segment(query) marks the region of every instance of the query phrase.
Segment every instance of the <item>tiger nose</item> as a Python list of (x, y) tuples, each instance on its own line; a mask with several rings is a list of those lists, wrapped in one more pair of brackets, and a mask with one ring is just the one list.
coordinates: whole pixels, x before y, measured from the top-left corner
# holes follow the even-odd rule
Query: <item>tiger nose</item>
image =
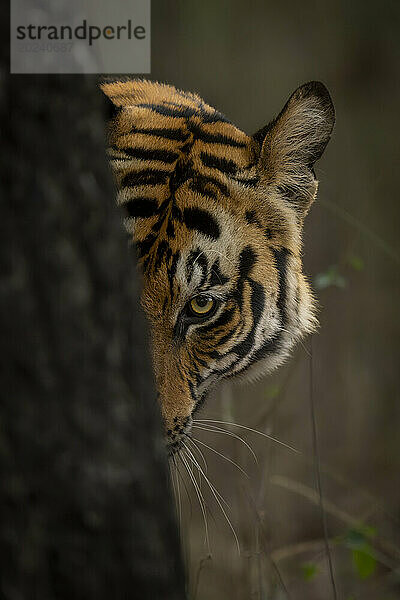
[(191, 415), (192, 409), (192, 405), (187, 405), (184, 398), (172, 394), (172, 402), (170, 397), (165, 397), (163, 393), (158, 393), (157, 396), (160, 407), (163, 420), (165, 433), (167, 437), (172, 438), (175, 436), (182, 435), (192, 423), (192, 419)]
[[(177, 366), (170, 363), (167, 369), (162, 369), (156, 377), (156, 382), (159, 402), (166, 426), (166, 430), (170, 429), (174, 430), (178, 423), (183, 423), (190, 416), (194, 406), (194, 401), (191, 393), (189, 384), (185, 379), (184, 375)], [(175, 417), (179, 421), (174, 421)]]
[(171, 455), (178, 451), (184, 444), (184, 439), (190, 429), (192, 422), (192, 418), (190, 415), (185, 417), (181, 417), (175, 416), (166, 431), (166, 444), (168, 452)]

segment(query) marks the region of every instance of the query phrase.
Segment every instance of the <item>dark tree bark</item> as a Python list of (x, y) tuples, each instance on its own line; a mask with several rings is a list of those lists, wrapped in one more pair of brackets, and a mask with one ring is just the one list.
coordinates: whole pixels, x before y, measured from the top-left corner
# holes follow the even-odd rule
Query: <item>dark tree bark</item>
[(95, 77), (71, 76), (11, 76), (10, 95), (7, 99), (4, 85), (9, 65), (3, 65), (1, 93), (1, 121), (3, 128), (1, 160), (2, 209), (1, 214), (2, 260), (1, 307), (1, 420), (0, 424), (1, 494), (1, 596), (9, 600), (34, 599), (108, 599), (128, 598), (176, 600), (185, 597), (179, 547), (169, 490), (160, 422), (147, 350), (146, 326), (138, 305), (138, 286), (133, 255), (124, 234), (105, 157), (103, 101)]

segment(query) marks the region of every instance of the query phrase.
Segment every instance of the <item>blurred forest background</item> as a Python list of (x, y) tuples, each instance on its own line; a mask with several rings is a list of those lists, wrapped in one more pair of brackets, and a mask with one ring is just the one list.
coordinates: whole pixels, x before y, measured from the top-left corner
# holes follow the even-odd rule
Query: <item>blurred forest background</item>
[[(394, 0), (276, 2), (227, 0), (152, 0), (152, 73), (145, 76), (196, 92), (250, 134), (274, 118), (295, 88), (309, 80), (323, 80), (333, 97), (337, 119), (333, 137), (315, 171), (321, 183), (318, 198), (304, 224), (304, 265), (320, 303), (320, 331), (300, 346), (284, 367), (256, 384), (226, 385), (211, 395), (198, 417), (204, 423), (194, 430), (199, 464), (221, 495), (220, 506), (199, 473), (170, 470), (186, 570), (188, 600), (394, 600), (400, 597), (400, 513), (399, 299), (400, 269), (398, 184), (400, 80), (399, 2)], [(149, 407), (154, 394), (147, 380), (135, 309), (136, 290), (132, 262), (105, 162), (102, 94), (97, 91), (98, 77), (11, 77), (14, 95), (8, 106), (4, 85), (0, 96), (4, 119), (4, 204), (19, 235), (4, 227), (5, 246), (12, 259), (7, 272), (12, 284), (1, 288), (8, 301), (3, 316), (3, 395), (14, 445), (0, 444), (0, 456), (9, 471), (0, 479), (8, 511), (1, 524), (2, 578), (9, 581), (6, 598), (81, 598), (101, 597), (182, 598), (183, 581), (167, 490), (159, 420)], [(49, 354), (55, 379), (43, 394), (48, 370), (39, 366), (43, 386), (32, 384), (43, 346)], [(16, 357), (22, 355), (28, 368), (19, 378), (6, 365)], [(205, 495), (209, 544), (205, 540), (205, 523), (194, 487)], [(13, 285), (19, 276), (29, 288), (38, 280), (37, 296)], [(316, 464), (319, 463), (325, 511), (321, 513)], [(15, 269), (20, 251), (33, 268)], [(2, 77), (5, 81), (9, 61), (2, 61)], [(42, 326), (53, 334), (42, 339), (39, 334)], [(51, 423), (52, 435), (37, 435)], [(31, 307), (40, 312), (40, 319), (31, 316)], [(7, 191), (12, 174), (14, 195)], [(43, 211), (35, 210), (38, 197)]]
[[(306, 221), (304, 239), (304, 262), (320, 304), (320, 331), (312, 339), (313, 385), (323, 492), (338, 598), (392, 600), (400, 595), (400, 473), (399, 332), (399, 218), (398, 183), (400, 86), (399, 3), (363, 1), (279, 2), (229, 0), (193, 2), (152, 2), (152, 71), (149, 77), (197, 92), (250, 134), (277, 114), (292, 91), (303, 82), (314, 79), (324, 81), (333, 97), (337, 119), (333, 137), (316, 169), (320, 185), (319, 196)], [(204, 542), (204, 520), (191, 485), (187, 483), (190, 499), (180, 483), (182, 533), (191, 599), (333, 599), (315, 478), (310, 397), (310, 342), (309, 338), (276, 374), (255, 384), (223, 388), (210, 397), (199, 418), (232, 421), (269, 433), (299, 449), (298, 454), (245, 430), (230, 429), (251, 444), (258, 458), (258, 467), (246, 447), (234, 438), (197, 429), (195, 436), (241, 465), (250, 478), (202, 445), (208, 464), (208, 475), (230, 506), (225, 508), (239, 539), (242, 554), (238, 555), (232, 531), (203, 481), (202, 488), (210, 509), (209, 520), (211, 558)]]

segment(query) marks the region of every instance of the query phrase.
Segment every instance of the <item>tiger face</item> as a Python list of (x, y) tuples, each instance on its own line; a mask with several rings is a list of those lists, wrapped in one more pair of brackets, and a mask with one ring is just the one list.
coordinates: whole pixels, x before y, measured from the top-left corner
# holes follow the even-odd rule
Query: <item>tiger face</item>
[(252, 136), (246, 135), (196, 95), (179, 91), (168, 85), (136, 80), (103, 83), (101, 87), (116, 108), (109, 130), (109, 153), (118, 188), (118, 201), (127, 211), (126, 226), (136, 247), (143, 276), (142, 304), (150, 325), (153, 362), (160, 405), (164, 419), (169, 452), (179, 449), (183, 437), (190, 429), (193, 415), (203, 402), (209, 390), (220, 380), (236, 376), (256, 377), (272, 370), (283, 362), (296, 342), (305, 334), (316, 329), (314, 299), (302, 270), (301, 253), (301, 231), (304, 218), (318, 190), (313, 167), (328, 143), (334, 124), (334, 110), (328, 91), (321, 83), (312, 82), (297, 88), (276, 119)]

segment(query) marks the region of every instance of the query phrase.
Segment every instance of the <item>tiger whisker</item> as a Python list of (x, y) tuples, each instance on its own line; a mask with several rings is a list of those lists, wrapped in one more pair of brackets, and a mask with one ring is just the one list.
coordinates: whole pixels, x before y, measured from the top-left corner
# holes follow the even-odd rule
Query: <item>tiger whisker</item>
[(200, 421), (196, 420), (192, 423), (192, 428), (195, 428), (214, 433), (218, 433), (224, 435), (237, 439), (248, 448), (254, 459), (256, 464), (258, 464), (258, 460), (256, 455), (254, 451), (250, 445), (240, 436), (228, 430), (218, 427), (214, 425), (209, 425), (211, 426), (203, 425)]
[[(200, 491), (201, 489), (202, 491), (202, 478), (197, 468), (196, 470), (191, 466), (193, 465), (189, 464), (189, 467), (193, 476), (194, 477), (195, 477)], [(197, 478), (198, 476), (198, 480)]]
[(205, 502), (204, 497), (192, 472), (185, 457), (180, 451), (179, 456), (193, 484), (199, 503), (203, 517), (205, 532), (205, 541), (207, 548), (208, 554), (211, 554), (209, 538), (208, 525), (206, 510), (206, 506)]
[(204, 464), (206, 473), (208, 472), (208, 465), (205, 457), (203, 452), (202, 451), (197, 445), (194, 438), (190, 435), (188, 434), (184, 434), (185, 436), (192, 444), (196, 449), (201, 457), (202, 460)]
[(185, 479), (182, 475), (181, 470), (180, 472), (179, 466), (177, 462), (175, 462), (175, 464), (176, 470), (181, 481), (182, 482), (185, 489), (186, 495), (188, 499), (190, 507), (190, 514), (192, 514), (192, 506), (191, 497), (187, 487)]
[(174, 485), (174, 490), (176, 490), (177, 497), (178, 511), (178, 516), (179, 530), (181, 533), (182, 529), (182, 505), (181, 498), (180, 485), (178, 471), (175, 456), (173, 456), (173, 461), (175, 468), (174, 475), (175, 473), (176, 483), (176, 489)]
[(292, 451), (297, 454), (301, 454), (301, 451), (290, 445), (268, 434), (241, 424), (236, 423), (217, 420), (205, 419), (200, 419), (195, 421), (195, 423), (205, 424), (209, 423), (213, 425), (215, 423), (228, 425), (236, 427), (255, 433), (272, 441)]
[(250, 479), (250, 477), (246, 471), (237, 463), (225, 455), (218, 451), (214, 448), (202, 441), (197, 438), (189, 437), (188, 435), (188, 437), (192, 442), (194, 444), (198, 443), (207, 448), (218, 455), (225, 460), (233, 465), (241, 471), (246, 477)]
[[(170, 476), (172, 485), (173, 493), (174, 498), (176, 507), (178, 510), (178, 498), (175, 479), (176, 474), (176, 470), (177, 469), (172, 467), (171, 463), (169, 463)], [(179, 530), (181, 529), (181, 525), (179, 517), (179, 513), (178, 516), (178, 520)], [(175, 462), (174, 457), (172, 457), (172, 462), (176, 463)], [(175, 463), (174, 466), (175, 467)]]
[[(208, 465), (205, 457), (203, 452), (201, 450), (193, 441), (190, 435), (189, 435), (185, 433), (186, 438), (190, 441), (191, 441), (194, 447), (197, 451), (201, 457), (202, 460), (204, 464), (206, 473), (208, 473)], [(199, 473), (199, 479), (198, 484), (201, 490), (202, 486), (202, 479)]]
[[(185, 443), (185, 448), (187, 452), (186, 456), (192, 458), (192, 462), (196, 467), (196, 468), (200, 474), (202, 470), (195, 456), (188, 446)], [(207, 476), (208, 482), (208, 484), (212, 486), (216, 494), (229, 510), (231, 509), (230, 505), (229, 504), (223, 497), (215, 486), (211, 482)]]
[(191, 460), (198, 469), (203, 476), (212, 493), (226, 520), (234, 536), (235, 541), (237, 546), (238, 554), (241, 555), (240, 545), (236, 531), (223, 506), (219, 498), (229, 507), (225, 500), (215, 487), (210, 481), (208, 477), (207, 477), (192, 453), (188, 447), (184, 442), (184, 446), (189, 453), (186, 457)]

